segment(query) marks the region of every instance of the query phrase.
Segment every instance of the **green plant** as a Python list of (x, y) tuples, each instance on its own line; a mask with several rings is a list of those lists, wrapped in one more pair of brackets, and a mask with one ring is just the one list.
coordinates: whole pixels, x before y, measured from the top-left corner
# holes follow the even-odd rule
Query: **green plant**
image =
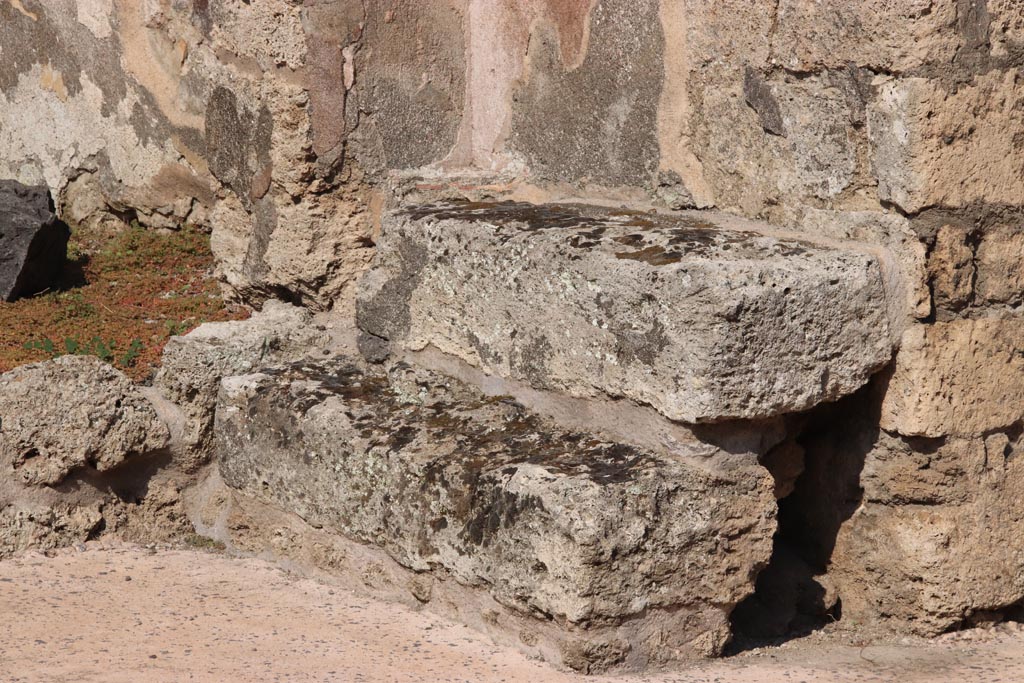
[(128, 348), (122, 356), (119, 362), (120, 365), (125, 368), (134, 367), (143, 349), (143, 344), (141, 340), (137, 338), (133, 338)]
[(57, 352), (53, 341), (47, 337), (45, 337), (40, 340), (32, 340), (25, 343), (23, 348), (27, 350), (35, 350), (49, 354), (52, 358), (62, 354)]
[(194, 532), (184, 535), (182, 540), (185, 544), (196, 549), (203, 550), (210, 552), (219, 552), (223, 551), (227, 548), (223, 542), (202, 536)]
[(166, 320), (165, 323), (165, 327), (169, 336), (179, 336), (185, 334), (188, 330), (188, 325), (183, 321)]
[[(62, 351), (48, 336), (38, 340), (27, 341), (23, 346), (26, 350), (41, 351), (54, 358), (64, 355), (90, 355), (95, 356), (108, 363), (114, 363), (115, 357), (116, 343), (112, 340), (103, 340), (100, 336), (95, 336), (84, 344), (74, 337), (65, 337)], [(122, 358), (122, 365), (129, 367), (133, 364), (142, 350), (143, 346), (141, 341), (134, 338), (128, 349)]]
[(114, 354), (116, 345), (113, 340), (104, 341), (100, 336), (94, 336), (87, 344), (82, 347), (79, 355), (93, 355), (108, 363), (113, 363), (114, 359)]

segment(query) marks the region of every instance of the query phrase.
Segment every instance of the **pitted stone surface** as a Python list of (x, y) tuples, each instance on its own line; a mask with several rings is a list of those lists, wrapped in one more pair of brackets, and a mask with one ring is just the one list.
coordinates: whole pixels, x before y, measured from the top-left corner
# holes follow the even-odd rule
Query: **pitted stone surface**
[(730, 609), (752, 590), (753, 577), (771, 553), (775, 508), (771, 477), (754, 459), (694, 448), (702, 455), (662, 454), (611, 441), (595, 434), (568, 431), (530, 413), (510, 399), (487, 398), (455, 380), (399, 363), (389, 373), (364, 371), (352, 361), (344, 358), (311, 365), (292, 364), (222, 381), (217, 412), (218, 465), (224, 481), (233, 488), (295, 514), (312, 524), (382, 548), (402, 566), (421, 572), (441, 570), (463, 585), (482, 589), (513, 612), (542, 618), (538, 629), (555, 630), (564, 664), (596, 670), (629, 661), (634, 664), (718, 653), (728, 638)]
[(61, 483), (72, 471), (87, 468), (103, 472), (121, 465), (126, 459), (152, 453), (166, 447), (169, 439), (168, 430), (150, 403), (128, 377), (115, 368), (92, 356), (63, 356), (46, 362), (22, 366), (0, 375), (0, 467), (22, 484), (29, 486), (51, 486)]
[(323, 341), (325, 334), (314, 325), (310, 311), (282, 302), (270, 300), (247, 320), (205, 323), (185, 335), (171, 337), (164, 348), (160, 369), (154, 380), (154, 386), (167, 398), (182, 408), (186, 419), (178, 461), (185, 471), (194, 471), (209, 461), (213, 442), (212, 432), (218, 388), (222, 377), (248, 373), (265, 364), (289, 360), (304, 355)]
[(578, 396), (611, 395), (649, 404), (669, 418), (694, 423), (736, 418), (757, 419), (802, 410), (855, 391), (892, 356), (882, 273), (875, 257), (838, 243), (827, 245), (772, 234), (765, 226), (711, 213), (692, 212), (673, 217), (572, 205), (533, 205), (508, 202), (425, 206), (393, 213), (386, 219), (374, 269), (361, 281), (357, 315), (368, 356), (380, 356), (381, 338), (411, 350), (432, 345), (492, 373)]

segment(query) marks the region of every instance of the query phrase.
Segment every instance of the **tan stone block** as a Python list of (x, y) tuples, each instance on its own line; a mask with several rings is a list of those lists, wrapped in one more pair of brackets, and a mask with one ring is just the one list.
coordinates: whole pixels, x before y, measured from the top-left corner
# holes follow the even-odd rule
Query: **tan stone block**
[(932, 282), (933, 292), (936, 307), (958, 309), (970, 302), (975, 271), (973, 250), (967, 242), (966, 231), (955, 226), (942, 226), (937, 234), (935, 245), (928, 262), (928, 271)]
[(798, 229), (813, 234), (835, 239), (854, 240), (865, 244), (882, 245), (880, 260), (886, 284), (891, 329), (902, 330), (909, 320), (927, 318), (931, 312), (931, 293), (928, 286), (927, 254), (925, 246), (911, 227), (908, 219), (895, 212), (859, 211), (840, 211), (816, 209), (807, 209), (793, 225)]
[(960, 207), (974, 203), (1018, 204), (1024, 193), (1024, 175), (1020, 174), (1019, 159), (1024, 150), (1024, 84), (1016, 70), (990, 72), (953, 92), (936, 80), (917, 78), (891, 80), (881, 83), (878, 98), (868, 109), (869, 133), (872, 145), (872, 167), (877, 178), (879, 198), (894, 203), (907, 212), (916, 212), (930, 206)]
[(899, 3), (888, 0), (782, 0), (778, 8), (777, 25), (778, 31), (773, 44), (773, 58), (787, 68), (799, 71), (811, 71), (822, 67), (843, 68), (849, 64), (896, 71), (903, 71), (934, 61), (951, 62), (962, 39), (957, 29), (957, 3), (953, 0), (903, 0)]
[(1019, 304), (1024, 296), (1024, 232), (1002, 228), (985, 235), (978, 249), (977, 259), (978, 275), (976, 287), (979, 297), (990, 303)]
[(1009, 57), (1015, 45), (1024, 44), (1024, 5), (1018, 0), (987, 0), (987, 10), (990, 18), (989, 33), (992, 55), (998, 58), (1004, 58)]
[(958, 320), (926, 326), (915, 326), (906, 330), (882, 407), (880, 424), (883, 429), (909, 436), (973, 435), (1012, 425), (1024, 417), (1024, 356), (1019, 352), (1024, 346), (1024, 319), (1017, 317), (1000, 319)]
[(937, 635), (969, 619), (986, 620), (986, 610), (997, 610), (1017, 603), (1024, 595), (1024, 566), (1018, 531), (1024, 515), (1024, 465), (1019, 456), (1021, 441), (1012, 441), (1002, 432), (983, 439), (950, 438), (936, 448), (913, 448), (897, 437), (883, 435), (867, 455), (860, 479), (864, 498), (855, 513), (842, 526), (837, 537), (830, 574), (843, 598), (843, 619), (923, 635)]

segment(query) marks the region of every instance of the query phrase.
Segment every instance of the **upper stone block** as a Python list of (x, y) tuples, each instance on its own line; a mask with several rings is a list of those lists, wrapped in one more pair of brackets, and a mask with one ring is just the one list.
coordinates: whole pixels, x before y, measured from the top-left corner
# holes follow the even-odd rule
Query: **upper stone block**
[(649, 404), (669, 418), (694, 423), (739, 418), (754, 419), (803, 410), (857, 390), (892, 354), (883, 280), (877, 258), (842, 244), (823, 245), (779, 234), (762, 225), (715, 213), (695, 212), (672, 217), (583, 206), (532, 205), (507, 202), (423, 206), (387, 216), (374, 267), (361, 281), (357, 314), (365, 354), (380, 353), (382, 339), (392, 343), (392, 349), (418, 350), (431, 345), (494, 374), (577, 396), (611, 395)]

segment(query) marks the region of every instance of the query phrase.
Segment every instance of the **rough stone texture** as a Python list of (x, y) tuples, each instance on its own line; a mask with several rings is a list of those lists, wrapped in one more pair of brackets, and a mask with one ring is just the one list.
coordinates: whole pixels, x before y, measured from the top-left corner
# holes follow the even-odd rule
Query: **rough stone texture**
[(297, 357), (314, 351), (325, 334), (313, 326), (311, 314), (306, 310), (279, 302), (267, 301), (262, 311), (254, 313), (248, 320), (203, 324), (185, 336), (173, 336), (165, 347), (160, 368), (153, 383), (163, 395), (184, 410), (185, 422), (177, 455), (179, 465), (188, 471), (194, 471), (209, 459), (212, 440), (212, 429), (218, 388), (222, 377), (248, 373), (265, 363)]
[(51, 200), (45, 187), (28, 187), (14, 181), (0, 181), (0, 299), (8, 301), (43, 291), (54, 284), (60, 274), (66, 259), (66, 249), (70, 231), (53, 213)]
[(1019, 61), (1024, 45), (1024, 8), (1015, 0), (987, 0), (985, 8), (991, 19), (989, 34), (992, 54), (996, 58), (1012, 61)]
[[(355, 155), (363, 166), (371, 171), (418, 168), (445, 158), (454, 149), (461, 122), (469, 68), (465, 54), (470, 36), (464, 36), (466, 0), (450, 0), (397, 4), (383, 0), (370, 0), (362, 4), (351, 23), (362, 28), (361, 46), (352, 58), (352, 97), (357, 104), (358, 125), (351, 133)], [(327, 126), (332, 117), (328, 114), (322, 118)]]
[(967, 231), (955, 226), (945, 225), (936, 234), (935, 244), (929, 259), (928, 269), (932, 284), (935, 307), (958, 310), (970, 303), (972, 299), (976, 269), (974, 261), (974, 252), (967, 240)]
[(784, 67), (795, 72), (807, 72), (822, 68), (843, 68), (849, 64), (870, 66), (877, 71), (903, 72), (932, 63), (951, 62), (964, 40), (958, 26), (958, 3), (954, 0), (906, 0), (899, 2), (884, 0), (861, 0), (857, 2), (842, 0), (781, 0), (777, 12), (778, 32), (772, 44), (773, 57)]
[(354, 76), (345, 77), (341, 52), (346, 49), (349, 63), (358, 48), (362, 3), (345, 0), (305, 8), (284, 0), (173, 3), (157, 0), (143, 4), (121, 0), (93, 5), (79, 13), (79, 3), (26, 1), (0, 4), (0, 40), (5, 60), (0, 76), (0, 174), (50, 187), (63, 214), (76, 221), (136, 219), (147, 226), (171, 228), (190, 223), (213, 230), (220, 272), (231, 295), (257, 303), (270, 296), (301, 300), (316, 308), (331, 308), (367, 262), (373, 200), (356, 165), (343, 165), (345, 124), (338, 133), (334, 120), (346, 121), (345, 101)]
[(208, 179), (194, 155), (202, 116), (195, 113), (200, 99), (184, 85), (182, 75), (183, 43), (176, 44), (177, 37), (152, 29), (140, 3), (119, 2), (93, 5), (86, 21), (79, 21), (77, 3), (27, 0), (0, 5), (0, 37), (5, 61), (0, 78), (0, 116), (5, 124), (0, 140), (0, 173), (30, 184), (47, 184), (61, 205), (66, 185), (85, 174), (94, 180), (89, 209), (83, 206), (82, 217), (97, 211), (128, 210), (148, 224), (163, 225), (188, 220), (199, 204), (212, 199)]
[(317, 364), (297, 363), (223, 380), (217, 412), (218, 463), (223, 480), (231, 487), (292, 512), (311, 523), (385, 549), (399, 564), (420, 572), (445, 571), (461, 584), (485, 590), (509, 610), (538, 617), (538, 631), (558, 640), (563, 664), (588, 671), (717, 653), (727, 641), (729, 610), (750, 592), (753, 575), (770, 553), (774, 508), (771, 477), (750, 458), (719, 453), (707, 458), (703, 448), (662, 454), (607, 440), (598, 435), (567, 431), (528, 413), (514, 401), (485, 397), (454, 380), (398, 363), (387, 376), (366, 372), (343, 358)]
[(547, 2), (549, 6), (565, 5), (564, 13), (576, 12), (579, 19), (590, 5), (588, 48), (577, 58), (578, 62), (566, 64), (567, 41), (566, 26), (537, 29), (529, 42), (522, 83), (513, 96), (510, 142), (510, 153), (522, 155), (531, 171), (541, 178), (571, 182), (586, 178), (607, 186), (627, 185), (650, 186), (659, 162), (655, 123), (656, 109), (650, 105), (660, 97), (663, 39), (656, 0), (635, 0), (631, 2)]
[(122, 373), (96, 358), (87, 356), (64, 356), (51, 361), (20, 367), (0, 376), (0, 462), (24, 483), (31, 486), (54, 485), (64, 480), (71, 471), (87, 467), (102, 472), (116, 467), (129, 458), (161, 449), (168, 444), (169, 432), (151, 405)]
[(880, 85), (880, 96), (869, 108), (869, 126), (873, 148), (873, 167), (878, 178), (879, 199), (892, 202), (907, 212), (916, 212), (930, 206), (964, 207), (975, 203), (1018, 204), (1024, 189), (1024, 181), (1016, 161), (1024, 146), (1023, 87), (1017, 70), (996, 71), (975, 77), (973, 82), (952, 92), (940, 80), (921, 78), (892, 80)]
[[(853, 125), (863, 107), (859, 73), (843, 71), (802, 78), (774, 75), (767, 77), (749, 67), (730, 67), (712, 63), (692, 79), (690, 105), (702, 112), (690, 125), (704, 183), (710, 188), (717, 206), (752, 216), (763, 216), (775, 206), (816, 206), (821, 200), (837, 204), (849, 203), (844, 198), (862, 192), (865, 184), (862, 131)], [(757, 82), (757, 99), (751, 99), (753, 83)], [(865, 203), (858, 200), (853, 204), (861, 209)]]
[(890, 358), (892, 345), (888, 332), (885, 288), (877, 259), (849, 248), (826, 246), (758, 233), (757, 226), (702, 214), (673, 218), (581, 207), (508, 204), (471, 204), (415, 208), (390, 215), (382, 237), (375, 269), (362, 281), (357, 320), (362, 331), (414, 350), (431, 345), (492, 373), (580, 396), (607, 394), (645, 402), (672, 419), (701, 423), (730, 418), (759, 418), (802, 410), (853, 391)]
[(910, 320), (927, 318), (932, 311), (931, 293), (928, 286), (926, 249), (906, 218), (892, 212), (858, 211), (835, 211), (816, 209), (808, 209), (792, 222), (793, 227), (827, 238), (855, 240), (876, 253), (885, 278), (891, 330), (902, 330)]
[(0, 504), (0, 559), (7, 558), (19, 552), (29, 549), (46, 550), (68, 546), (86, 541), (96, 533), (103, 524), (102, 505), (98, 503), (85, 506), (60, 503), (51, 506), (20, 502)]
[(1024, 345), (1024, 322), (1017, 315), (1002, 318), (959, 320), (909, 328), (904, 335), (882, 407), (880, 422), (882, 428), (908, 436), (980, 435), (996, 429), (1008, 428), (1024, 418), (1024, 362), (1019, 351)]
[[(1021, 68), (1024, 64), (1024, 5), (1017, 0), (427, 0), (405, 3), (380, 0), (0, 0), (0, 176), (50, 188), (61, 216), (70, 221), (122, 223), (133, 219), (156, 229), (191, 224), (210, 230), (219, 273), (230, 295), (257, 304), (268, 298), (349, 313), (355, 281), (373, 255), (382, 209), (471, 195), (720, 209), (775, 223), (817, 241), (856, 239), (857, 251), (808, 246), (799, 240), (702, 229), (679, 256), (660, 226), (632, 245), (618, 242), (654, 219), (633, 214), (565, 230), (576, 242), (555, 240), (555, 229), (495, 233), (482, 223), (429, 233), (385, 226), (380, 270), (366, 281), (381, 291), (363, 310), (363, 354), (385, 361), (390, 340), (410, 349), (427, 343), (523, 384), (577, 393), (582, 414), (596, 396), (629, 397), (691, 421), (795, 412), (854, 390), (889, 357), (891, 341), (906, 331), (881, 410), (846, 436), (864, 447), (815, 479), (823, 487), (864, 460), (922, 462), (936, 452), (964, 453), (1005, 430), (1012, 445), (1020, 416), (1019, 326), (1012, 314), (1021, 304)], [(981, 538), (1004, 569), (1016, 543), (978, 522), (985, 509), (1014, 522), (1012, 480), (997, 501), (965, 478), (975, 497), (957, 514), (951, 502), (925, 504), (887, 495), (872, 477), (861, 521), (840, 520), (860, 489), (852, 484), (800, 528), (810, 533), (825, 519), (850, 528), (843, 608), (877, 621), (903, 608), (894, 624), (920, 619), (927, 631), (968, 609), (986, 610), (1014, 595), (1006, 569), (984, 586), (962, 539)], [(176, 464), (194, 470), (208, 455), (213, 394), (220, 376), (258, 367), (265, 337), (286, 359), (317, 345), (315, 332), (287, 315), (279, 332), (232, 327), (171, 344), (159, 385), (186, 409), (183, 445)], [(13, 540), (0, 548), (64, 542), (150, 514), (109, 498), (13, 502), (1, 499)], [(783, 508), (805, 498), (797, 461), (822, 462), (810, 438), (788, 436), (769, 458)], [(882, 444), (893, 457), (872, 450), (879, 421), (890, 431), (947, 438), (945, 446), (917, 438)], [(938, 566), (939, 546), (902, 540), (946, 538), (950, 557), (967, 567), (963, 583)], [(882, 470), (909, 490), (932, 482), (932, 467)], [(581, 666), (619, 653), (615, 645), (564, 653)], [(836, 262), (865, 266), (810, 280), (808, 264)], [(765, 602), (792, 624), (790, 599)], [(900, 557), (870, 550), (871, 528), (880, 547), (900, 547)], [(153, 520), (173, 506), (155, 495)], [(753, 427), (729, 422), (715, 429), (745, 433)], [(913, 592), (916, 575), (930, 597)], [(874, 572), (856, 579), (857, 562)], [(276, 542), (265, 528), (253, 537)]]
[(988, 303), (1018, 306), (1024, 298), (1024, 233), (1018, 228), (1011, 229), (1004, 226), (984, 234), (977, 250), (977, 281), (975, 285), (977, 296)]
[[(177, 504), (178, 486), (171, 475), (156, 472), (168, 462), (169, 429), (143, 392), (119, 371), (93, 357), (65, 356), (50, 361), (19, 367), (0, 376), (0, 559), (30, 548), (49, 549), (83, 542), (104, 533), (128, 532), (128, 536), (149, 542), (183, 534), (183, 517)], [(146, 533), (133, 533), (144, 526)]]
[(895, 631), (934, 635), (956, 627), (1000, 621), (1000, 612), (1024, 599), (1024, 551), (1019, 542), (1019, 530), (1024, 519), (1024, 468), (1018, 431), (1010, 435), (998, 431), (985, 438), (952, 438), (945, 441), (915, 442), (884, 434), (867, 454), (860, 479), (864, 500), (839, 532), (830, 573), (842, 597), (843, 618), (866, 624), (876, 624)]

